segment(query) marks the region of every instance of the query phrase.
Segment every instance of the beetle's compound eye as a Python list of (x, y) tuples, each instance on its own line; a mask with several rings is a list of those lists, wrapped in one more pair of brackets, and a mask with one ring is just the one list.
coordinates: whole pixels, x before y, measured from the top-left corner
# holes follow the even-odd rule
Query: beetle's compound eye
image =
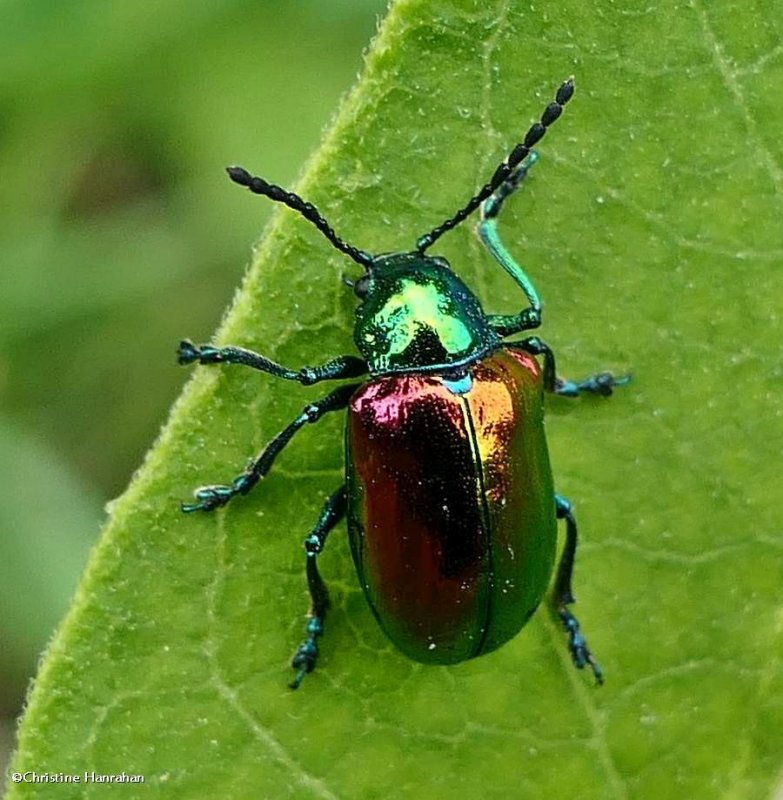
[(353, 288), (354, 292), (360, 299), (364, 299), (368, 295), (370, 286), (370, 275), (365, 275), (354, 283)]

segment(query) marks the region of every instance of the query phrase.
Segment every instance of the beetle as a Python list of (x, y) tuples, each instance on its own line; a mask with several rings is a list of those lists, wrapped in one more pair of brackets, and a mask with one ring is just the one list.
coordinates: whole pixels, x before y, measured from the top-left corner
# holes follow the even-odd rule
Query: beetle
[[(226, 170), (233, 182), (291, 208), (315, 225), (332, 245), (366, 270), (362, 278), (346, 281), (358, 299), (353, 339), (361, 355), (342, 355), (319, 365), (292, 370), (248, 349), (181, 342), (177, 355), (181, 364), (238, 364), (308, 386), (321, 381), (353, 379), (369, 374), (369, 381), (346, 383), (310, 404), (229, 484), (205, 485), (194, 492), (195, 502), (181, 504), (184, 512), (210, 511), (253, 489), (297, 431), (331, 412), (347, 409), (345, 481), (327, 500), (304, 545), (310, 603), (305, 638), (293, 655), (294, 689), (316, 665), (330, 598), (316, 562), (330, 532), (345, 516), (356, 571), (367, 600), (382, 629), (401, 651), (419, 663), (452, 664), (493, 651), (517, 634), (542, 601), (554, 570), (558, 519), (565, 522), (566, 538), (553, 585), (552, 602), (566, 633), (569, 652), (576, 668), (590, 667), (598, 684), (604, 677), (572, 612), (572, 582), (578, 530), (570, 502), (555, 492), (544, 432), (543, 391), (566, 397), (588, 394), (607, 396), (631, 379), (603, 371), (578, 382), (557, 377), (554, 352), (536, 335), (507, 341), (507, 337), (540, 327), (542, 306), (533, 284), (502, 243), (496, 226), (499, 212), (539, 157), (533, 148), (559, 116), (575, 91), (570, 78), (487, 182), (458, 212), (418, 239), (412, 251), (373, 255), (341, 240), (318, 210), (299, 196), (235, 166)], [(441, 257), (426, 254), (434, 242), (481, 207), (478, 237), (526, 296), (528, 304), (517, 314), (486, 314), (476, 296)]]

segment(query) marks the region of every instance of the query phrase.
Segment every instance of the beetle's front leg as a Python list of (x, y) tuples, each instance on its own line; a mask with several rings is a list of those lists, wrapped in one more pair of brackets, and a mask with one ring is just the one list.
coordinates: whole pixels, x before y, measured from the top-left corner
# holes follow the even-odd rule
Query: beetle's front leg
[(487, 318), (490, 325), (499, 335), (505, 337), (519, 332), (536, 328), (541, 325), (541, 302), (536, 289), (522, 268), (503, 244), (497, 229), (497, 218), (506, 198), (516, 190), (526, 177), (529, 170), (538, 160), (538, 154), (533, 150), (524, 161), (482, 206), (481, 219), (478, 228), (479, 237), (494, 257), (523, 291), (531, 306), (516, 314), (510, 315), (489, 315)]
[(316, 524), (305, 540), (304, 545), (306, 556), (306, 574), (311, 602), (306, 629), (307, 637), (298, 647), (292, 659), (291, 665), (296, 671), (296, 675), (289, 685), (293, 689), (298, 688), (305, 676), (314, 670), (317, 662), (318, 652), (317, 639), (322, 635), (326, 616), (329, 606), (329, 597), (327, 588), (319, 572), (317, 565), (317, 556), (322, 551), (328, 534), (345, 515), (347, 505), (345, 484), (332, 495), (326, 501)]
[(345, 408), (359, 384), (347, 384), (336, 389), (328, 395), (306, 406), (296, 418), (270, 442), (258, 457), (251, 462), (246, 470), (227, 485), (220, 484), (201, 487), (194, 492), (196, 503), (183, 503), (181, 507), (183, 512), (210, 511), (226, 504), (237, 494), (247, 494), (260, 479), (267, 474), (275, 459), (290, 441), (296, 432), (306, 424), (317, 422), (325, 413)]
[(338, 356), (322, 365), (304, 367), (299, 370), (291, 370), (255, 352), (235, 346), (217, 347), (210, 345), (196, 345), (188, 340), (182, 340), (177, 350), (178, 362), (184, 365), (194, 363), (205, 364), (238, 364), (271, 374), (281, 379), (297, 381), (304, 385), (310, 385), (323, 380), (337, 380), (358, 377), (367, 373), (368, 366), (365, 360), (351, 355)]
[(562, 378), (557, 376), (554, 352), (539, 337), (529, 337), (520, 341), (510, 342), (505, 345), (510, 349), (519, 349), (534, 355), (542, 355), (544, 360), (544, 387), (548, 392), (567, 397), (576, 397), (584, 393), (606, 396), (612, 395), (615, 387), (627, 385), (631, 380), (631, 375), (625, 375), (616, 377), (610, 372), (605, 371), (590, 376), (580, 381), (574, 381)]
[(593, 656), (581, 631), (579, 622), (567, 607), (575, 602), (572, 589), (572, 580), (578, 535), (576, 521), (573, 515), (571, 503), (565, 498), (559, 495), (555, 495), (557, 518), (566, 521), (566, 542), (558, 568), (553, 595), (553, 605), (568, 635), (568, 646), (574, 665), (581, 670), (589, 664), (598, 684), (603, 684), (603, 671)]

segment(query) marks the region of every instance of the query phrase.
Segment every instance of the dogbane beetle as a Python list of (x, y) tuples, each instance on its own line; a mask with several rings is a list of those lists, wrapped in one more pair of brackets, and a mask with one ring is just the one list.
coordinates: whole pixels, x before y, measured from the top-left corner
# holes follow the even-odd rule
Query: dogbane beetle
[[(607, 396), (631, 379), (601, 372), (578, 382), (557, 377), (553, 352), (538, 336), (507, 340), (541, 325), (541, 302), (533, 284), (501, 242), (496, 221), (505, 201), (520, 185), (539, 156), (533, 149), (574, 94), (570, 78), (487, 182), (458, 212), (418, 239), (412, 251), (373, 255), (342, 240), (312, 203), (239, 167), (227, 168), (232, 181), (291, 208), (315, 225), (332, 245), (365, 269), (363, 277), (348, 282), (359, 300), (353, 337), (361, 355), (341, 355), (320, 365), (291, 370), (245, 348), (181, 343), (177, 354), (181, 364), (239, 364), (305, 385), (370, 375), (367, 382), (349, 382), (310, 404), (228, 485), (208, 485), (195, 490), (195, 502), (181, 505), (184, 512), (210, 511), (251, 490), (299, 429), (333, 411), (347, 409), (345, 481), (329, 498), (304, 544), (310, 605), (305, 638), (293, 656), (293, 689), (315, 668), (330, 599), (316, 562), (330, 532), (345, 516), (357, 575), (372, 611), (390, 640), (409, 657), (424, 663), (451, 664), (493, 651), (518, 633), (538, 607), (548, 587), (555, 563), (557, 520), (565, 520), (566, 540), (554, 582), (552, 602), (564, 628), (575, 667), (589, 666), (599, 684), (604, 678), (573, 613), (572, 575), (577, 544), (577, 524), (568, 500), (555, 493), (544, 432), (543, 390), (566, 397), (590, 394)], [(516, 314), (486, 314), (477, 298), (443, 258), (426, 254), (436, 241), (481, 207), (478, 236), (523, 292), (529, 304)]]

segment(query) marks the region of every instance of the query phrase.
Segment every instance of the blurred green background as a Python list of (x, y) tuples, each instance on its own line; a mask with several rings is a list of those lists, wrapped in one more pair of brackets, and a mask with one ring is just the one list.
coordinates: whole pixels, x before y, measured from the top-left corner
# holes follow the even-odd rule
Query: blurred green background
[(210, 0), (206, 2), (117, 0), (60, 2), (17, 0), (0, 8), (0, 260), (0, 754), (1, 768), (13, 743), (14, 723), (39, 654), (66, 607), (103, 516), (103, 505), (121, 492), (156, 435), (188, 374), (174, 363), (179, 338), (209, 339), (239, 281), (271, 206), (230, 185), (222, 169), (236, 161), (280, 184), (292, 184), (342, 95), (350, 87), (386, 2), (382, 0), (262, 0)]

